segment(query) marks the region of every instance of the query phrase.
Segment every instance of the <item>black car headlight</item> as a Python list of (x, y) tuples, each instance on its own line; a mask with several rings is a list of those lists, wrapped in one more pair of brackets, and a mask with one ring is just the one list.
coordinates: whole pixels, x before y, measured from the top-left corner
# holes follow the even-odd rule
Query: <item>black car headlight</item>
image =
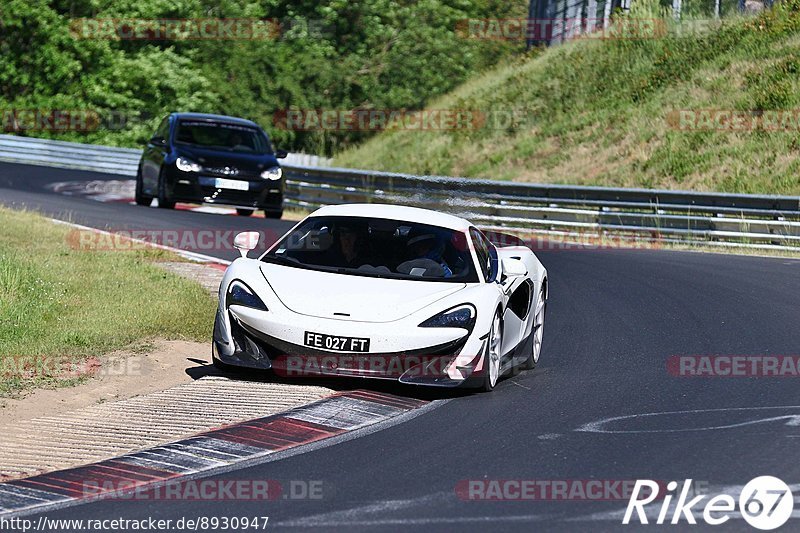
[(184, 172), (202, 172), (202, 166), (184, 157), (178, 157), (176, 160), (176, 167), (180, 170)]
[(261, 173), (261, 177), (272, 181), (276, 181), (281, 179), (283, 173), (281, 167), (273, 167), (266, 170)]
[(234, 280), (229, 286), (226, 298), (226, 306), (238, 305), (260, 310), (267, 311), (268, 309), (261, 299), (245, 284), (238, 280)]
[(471, 331), (475, 323), (477, 315), (475, 307), (469, 304), (463, 304), (445, 311), (434, 316), (419, 324), (419, 327), (437, 327), (462, 328)]

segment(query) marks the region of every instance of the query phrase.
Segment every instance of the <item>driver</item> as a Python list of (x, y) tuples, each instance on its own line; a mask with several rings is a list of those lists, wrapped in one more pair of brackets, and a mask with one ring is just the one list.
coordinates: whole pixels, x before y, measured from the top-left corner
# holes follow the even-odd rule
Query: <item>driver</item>
[(365, 263), (363, 251), (363, 238), (362, 229), (354, 224), (344, 223), (335, 228), (334, 233), (335, 241), (335, 245), (332, 251), (332, 261), (334, 265), (342, 267), (355, 268)]
[(406, 244), (413, 259), (429, 259), (435, 262), (441, 266), (444, 272), (444, 277), (452, 277), (453, 273), (442, 256), (444, 249), (444, 245), (436, 235), (432, 233), (426, 233), (411, 237)]

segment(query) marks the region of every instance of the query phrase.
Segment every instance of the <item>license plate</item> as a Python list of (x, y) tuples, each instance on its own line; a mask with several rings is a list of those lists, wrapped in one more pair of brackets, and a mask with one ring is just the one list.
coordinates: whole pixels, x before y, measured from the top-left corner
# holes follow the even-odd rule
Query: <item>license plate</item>
[(353, 352), (364, 353), (369, 351), (370, 339), (366, 338), (360, 338), (331, 335), (306, 331), (304, 342), (305, 346), (333, 351), (346, 352)]
[(240, 180), (233, 180), (221, 178), (217, 178), (215, 181), (215, 186), (219, 189), (231, 189), (236, 190), (245, 191), (249, 190), (249, 182)]

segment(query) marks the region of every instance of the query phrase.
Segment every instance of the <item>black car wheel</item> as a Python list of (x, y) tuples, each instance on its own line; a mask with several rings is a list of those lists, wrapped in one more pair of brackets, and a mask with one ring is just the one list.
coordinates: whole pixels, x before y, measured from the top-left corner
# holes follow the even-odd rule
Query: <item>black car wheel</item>
[(534, 322), (532, 331), (526, 344), (527, 348), (527, 359), (520, 365), (522, 369), (534, 369), (538, 363), (541, 352), (543, 337), (543, 331), (546, 308), (545, 291), (543, 286), (536, 301), (536, 306), (533, 317)]
[(265, 214), (266, 218), (275, 219), (281, 219), (283, 214), (283, 209), (278, 209), (280, 210), (265, 210)]
[(143, 182), (141, 174), (141, 170), (139, 170), (136, 177), (135, 194), (135, 201), (137, 205), (144, 206), (150, 206), (153, 198), (149, 196), (144, 195), (143, 190)]
[(238, 208), (236, 209), (237, 215), (247, 217), (251, 216), (254, 212), (254, 210), (250, 209), (242, 209)]
[(167, 198), (166, 189), (166, 178), (163, 168), (159, 174), (158, 187), (158, 207), (165, 209), (174, 209), (176, 202), (172, 201)]

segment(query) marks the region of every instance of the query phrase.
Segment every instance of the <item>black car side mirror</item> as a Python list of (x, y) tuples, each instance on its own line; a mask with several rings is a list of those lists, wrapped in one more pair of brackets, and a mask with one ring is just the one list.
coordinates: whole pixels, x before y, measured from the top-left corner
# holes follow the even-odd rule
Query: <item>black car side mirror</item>
[(287, 157), (288, 156), (288, 152), (285, 150), (276, 150), (275, 153), (275, 157), (279, 159), (282, 159)]

